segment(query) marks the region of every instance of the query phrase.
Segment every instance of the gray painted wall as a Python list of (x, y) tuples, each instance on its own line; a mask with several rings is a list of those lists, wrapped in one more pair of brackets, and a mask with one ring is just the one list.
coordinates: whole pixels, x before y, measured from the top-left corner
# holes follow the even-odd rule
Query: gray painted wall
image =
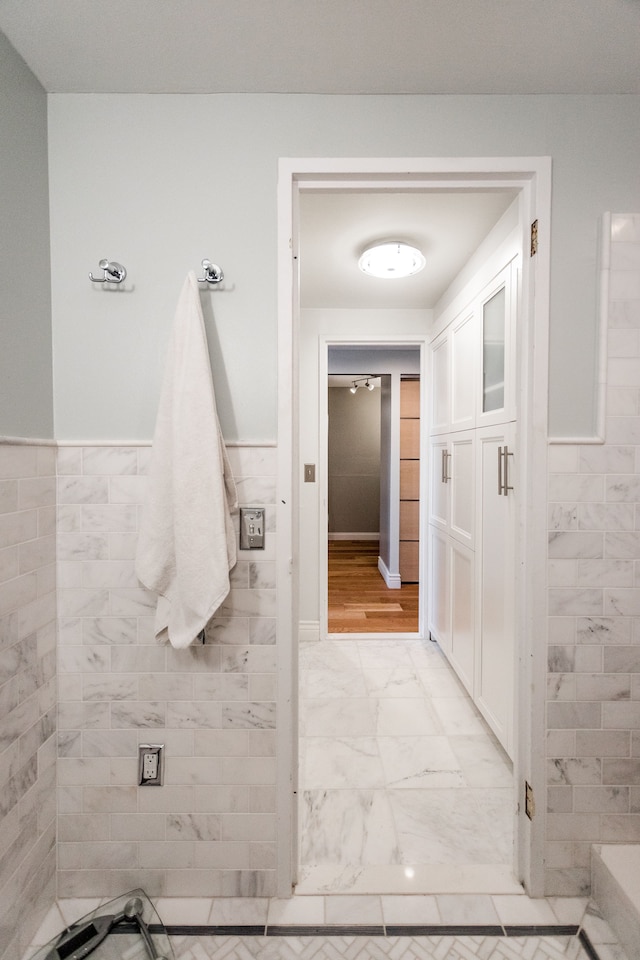
[(47, 134), (47, 97), (41, 85), (5, 37), (0, 33), (0, 289), (0, 436), (52, 438), (53, 434), (53, 410)]
[(335, 387), (328, 390), (329, 427), (328, 432), (328, 507), (329, 533), (378, 533), (380, 521), (380, 390), (358, 389), (355, 395), (347, 388)]
[[(149, 439), (153, 429), (167, 335), (184, 275), (206, 256), (223, 265), (229, 288), (203, 296), (222, 428), (228, 440), (273, 440), (276, 436), (276, 234), (277, 159), (283, 156), (551, 156), (553, 161), (551, 311), (550, 427), (552, 435), (590, 435), (594, 428), (594, 386), (596, 377), (597, 235), (601, 213), (640, 208), (640, 96), (522, 96), (52, 95), (49, 101), (56, 429), (59, 438)], [(104, 291), (93, 288), (85, 275), (105, 255), (122, 261), (131, 272), (127, 291)]]

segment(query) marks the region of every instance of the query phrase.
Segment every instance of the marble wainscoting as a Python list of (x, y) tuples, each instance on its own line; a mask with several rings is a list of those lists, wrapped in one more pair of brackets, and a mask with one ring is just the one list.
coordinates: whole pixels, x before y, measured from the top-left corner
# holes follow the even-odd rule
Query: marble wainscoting
[(513, 877), (513, 828), (515, 800), (511, 763), (483, 721), (435, 642), (412, 640), (337, 640), (303, 644), (300, 651), (301, 868), (297, 894), (467, 893), (517, 893), (521, 889)]
[(549, 534), (548, 543), (549, 629), (547, 719), (547, 829), (545, 857), (547, 895), (577, 895), (590, 890), (591, 847), (595, 843), (640, 842), (640, 359), (640, 215), (612, 215), (602, 271), (603, 290), (608, 290), (605, 435), (603, 443), (551, 445), (549, 453)]
[(55, 803), (56, 713), (55, 445), (29, 442), (0, 442), (0, 957), (4, 960), (18, 960), (55, 898), (55, 876), (56, 808)]
[[(155, 599), (136, 581), (134, 566), (138, 519), (145, 495), (149, 446), (60, 446), (58, 461), (59, 711), (58, 771), (59, 897), (113, 896), (140, 885), (150, 896), (271, 896), (275, 888), (275, 452), (275, 447), (235, 447), (229, 451), (241, 503), (266, 508), (266, 545), (263, 551), (239, 551), (229, 596), (206, 630), (206, 644), (179, 650), (157, 644), (153, 634)], [(163, 787), (137, 787), (138, 743), (165, 744), (165, 779)]]

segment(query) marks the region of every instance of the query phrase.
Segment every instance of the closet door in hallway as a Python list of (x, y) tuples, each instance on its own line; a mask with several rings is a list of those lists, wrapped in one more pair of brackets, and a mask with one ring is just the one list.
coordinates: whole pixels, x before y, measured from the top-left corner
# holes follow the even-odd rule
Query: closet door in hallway
[(516, 423), (513, 374), (515, 343), (517, 257), (471, 298), (471, 304), (445, 326), (432, 343), (431, 407), (434, 419), (430, 427), (429, 582), (428, 614), (430, 632), (442, 648), (482, 714), (509, 755), (513, 754), (514, 618), (515, 492), (509, 478), (515, 475), (513, 458)]
[(481, 640), (476, 667), (475, 687), (477, 705), (510, 756), (513, 752), (514, 675), (513, 590), (505, 589), (513, 575), (514, 553), (515, 495), (511, 480), (515, 473), (514, 459), (513, 424), (481, 429), (478, 436), (478, 521), (480, 552), (479, 560), (480, 572), (476, 616), (479, 623)]

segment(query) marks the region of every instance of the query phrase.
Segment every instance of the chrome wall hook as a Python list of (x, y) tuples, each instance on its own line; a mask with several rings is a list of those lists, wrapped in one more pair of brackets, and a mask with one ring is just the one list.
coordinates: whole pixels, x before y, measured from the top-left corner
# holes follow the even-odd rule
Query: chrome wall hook
[(118, 263), (107, 259), (101, 259), (99, 262), (99, 268), (103, 270), (103, 277), (94, 277), (90, 271), (88, 276), (92, 282), (99, 283), (121, 283), (127, 275), (125, 267)]
[(222, 269), (218, 265), (214, 264), (208, 259), (203, 259), (201, 264), (205, 275), (201, 278), (197, 278), (198, 282), (206, 282), (212, 284), (218, 284), (224, 280), (224, 274)]

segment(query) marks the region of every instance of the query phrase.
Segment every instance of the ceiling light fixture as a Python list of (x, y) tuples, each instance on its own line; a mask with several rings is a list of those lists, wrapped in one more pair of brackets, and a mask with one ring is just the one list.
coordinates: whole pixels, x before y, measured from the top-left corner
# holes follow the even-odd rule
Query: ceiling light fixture
[(390, 279), (397, 279), (406, 277), (416, 274), (424, 268), (426, 262), (425, 258), (419, 249), (403, 241), (388, 241), (373, 245), (365, 250), (358, 261), (359, 267), (365, 274), (379, 278)]

